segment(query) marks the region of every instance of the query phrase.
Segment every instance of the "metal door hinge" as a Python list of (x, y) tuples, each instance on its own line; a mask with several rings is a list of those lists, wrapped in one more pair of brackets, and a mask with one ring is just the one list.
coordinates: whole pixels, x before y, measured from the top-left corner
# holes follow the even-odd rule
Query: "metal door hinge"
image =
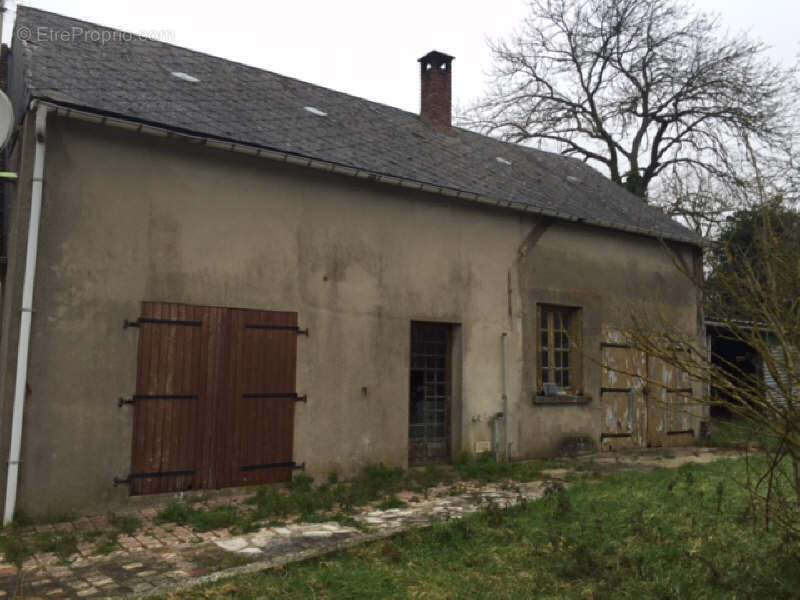
[(154, 394), (150, 395), (135, 395), (127, 397), (118, 397), (118, 406), (121, 407), (126, 404), (133, 404), (140, 400), (159, 399), (173, 400), (184, 399), (198, 399), (198, 395), (194, 394)]
[(168, 471), (145, 473), (133, 473), (124, 478), (114, 477), (113, 482), (114, 486), (130, 484), (134, 479), (159, 478), (168, 477), (188, 476), (194, 474), (195, 470), (179, 470), (177, 471)]
[(139, 327), (143, 324), (157, 324), (183, 326), (202, 326), (203, 322), (198, 320), (178, 320), (166, 319), (145, 318), (141, 318), (131, 321), (132, 320), (125, 319), (123, 323), (123, 330), (132, 327)]
[(244, 393), (241, 397), (251, 399), (291, 399), (297, 402), (307, 403), (307, 395), (299, 395), (295, 393), (282, 393), (278, 392), (262, 393), (254, 392), (256, 393)]
[(271, 330), (282, 331), (292, 331), (299, 335), (309, 336), (309, 328), (302, 329), (298, 326), (286, 325), (253, 324), (245, 324), (245, 329)]
[(281, 462), (277, 463), (270, 463), (251, 465), (240, 467), (240, 471), (250, 471), (266, 469), (283, 468), (289, 468), (293, 470), (305, 470), (305, 462), (298, 464), (294, 462)]

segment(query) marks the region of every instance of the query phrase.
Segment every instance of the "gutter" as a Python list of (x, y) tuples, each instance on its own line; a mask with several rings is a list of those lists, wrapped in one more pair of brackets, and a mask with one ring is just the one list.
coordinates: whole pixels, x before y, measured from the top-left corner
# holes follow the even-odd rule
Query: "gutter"
[(156, 137), (181, 139), (195, 144), (314, 169), (366, 179), (410, 189), (479, 202), (485, 204), (555, 218), (560, 220), (642, 235), (651, 238), (666, 240), (701, 247), (701, 242), (667, 234), (657, 234), (645, 228), (614, 223), (599, 219), (587, 220), (553, 210), (533, 206), (524, 203), (498, 199), (484, 195), (388, 174), (271, 148), (180, 131), (127, 118), (123, 118), (80, 109), (43, 99), (35, 101), (53, 110), (57, 115), (95, 124), (106, 125), (133, 132), (148, 134)]
[(5, 504), (4, 509), (3, 524), (7, 525), (13, 521), (16, 504), (25, 398), (26, 394), (30, 336), (33, 307), (33, 295), (38, 247), (38, 240), (41, 212), (44, 175), (46, 121), (50, 107), (43, 103), (34, 102), (35, 118), (35, 145), (31, 197), (31, 203), (22, 294), (22, 301), (12, 417), (11, 439), (9, 455)]

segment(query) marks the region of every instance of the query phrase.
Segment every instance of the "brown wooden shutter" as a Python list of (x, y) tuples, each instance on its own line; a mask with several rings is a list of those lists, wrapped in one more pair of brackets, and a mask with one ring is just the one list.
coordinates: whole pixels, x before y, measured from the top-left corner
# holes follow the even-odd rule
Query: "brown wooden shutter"
[(139, 354), (136, 392), (132, 399), (134, 406), (134, 421), (131, 484), (132, 494), (143, 494), (178, 491), (196, 487), (196, 472), (201, 439), (198, 435), (202, 421), (202, 410), (207, 401), (206, 380), (203, 364), (207, 341), (207, 310), (201, 307), (147, 302), (143, 304), (140, 322)]
[(297, 313), (275, 312), (145, 302), (138, 323), (140, 331), (136, 395), (131, 399), (134, 405), (134, 425), (131, 472), (128, 477), (133, 495), (286, 481), (290, 479), (293, 462), (294, 405), (298, 398), (296, 393)]

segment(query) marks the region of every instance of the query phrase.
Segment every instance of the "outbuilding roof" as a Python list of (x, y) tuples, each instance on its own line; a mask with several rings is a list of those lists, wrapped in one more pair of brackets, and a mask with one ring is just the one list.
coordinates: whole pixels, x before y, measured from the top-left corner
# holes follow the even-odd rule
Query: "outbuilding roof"
[(577, 159), (505, 142), (454, 126), (449, 132), (437, 131), (413, 113), (228, 60), (18, 4), (13, 40), (10, 73), (10, 90), (17, 109), (25, 109), (32, 98), (104, 115), (118, 117), (213, 139), (230, 141), (433, 187), (525, 211), (694, 244), (700, 239), (691, 231)]

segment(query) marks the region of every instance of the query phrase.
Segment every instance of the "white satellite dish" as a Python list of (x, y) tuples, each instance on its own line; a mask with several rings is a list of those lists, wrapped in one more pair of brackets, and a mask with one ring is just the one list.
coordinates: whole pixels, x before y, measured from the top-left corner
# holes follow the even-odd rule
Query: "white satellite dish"
[(8, 142), (14, 127), (14, 113), (12, 103), (6, 94), (0, 91), (0, 149), (4, 148)]

